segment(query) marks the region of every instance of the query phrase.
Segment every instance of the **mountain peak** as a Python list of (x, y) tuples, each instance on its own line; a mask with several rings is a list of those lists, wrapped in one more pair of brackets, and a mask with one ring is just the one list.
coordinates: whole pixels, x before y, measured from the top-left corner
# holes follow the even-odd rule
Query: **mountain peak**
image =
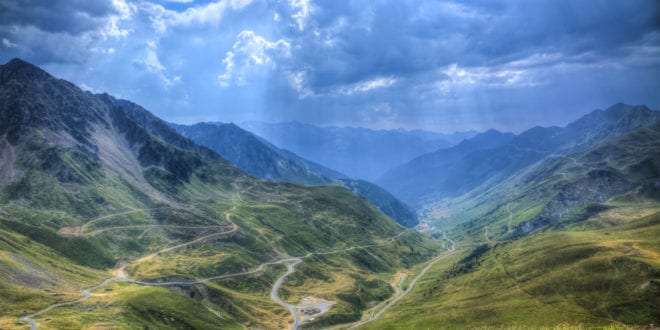
[(12, 79), (31, 80), (38, 80), (52, 78), (52, 76), (45, 71), (35, 65), (25, 61), (19, 58), (14, 58), (5, 64), (0, 66), (0, 83), (2, 83)]

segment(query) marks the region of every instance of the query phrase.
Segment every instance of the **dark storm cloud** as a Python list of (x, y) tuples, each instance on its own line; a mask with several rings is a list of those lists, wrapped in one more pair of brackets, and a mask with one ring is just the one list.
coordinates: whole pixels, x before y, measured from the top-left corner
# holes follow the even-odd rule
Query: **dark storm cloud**
[(44, 67), (55, 74), (91, 88), (132, 99), (169, 120), (184, 122), (207, 120), (237, 121), (246, 120), (286, 121), (297, 120), (318, 124), (384, 127), (417, 127), (446, 130), (498, 127), (509, 130), (520, 130), (535, 125), (563, 124), (597, 107), (606, 107), (615, 102), (642, 103), (660, 109), (660, 2), (653, 0), (588, 0), (419, 1), (213, 0), (178, 1), (132, 0), (93, 1), (73, 0), (34, 1), (0, 0), (0, 59), (7, 60), (17, 55)]
[(75, 35), (90, 30), (94, 29), (101, 25), (105, 24), (105, 18), (116, 13), (115, 8), (110, 0), (3, 0), (0, 4), (0, 24), (4, 26), (18, 25), (21, 26), (33, 26), (40, 30), (48, 32), (61, 32)]
[(557, 53), (570, 57), (582, 54), (581, 61), (598, 61), (605, 57), (618, 57), (622, 48), (638, 42), (650, 33), (656, 31), (660, 22), (659, 4), (655, 1), (512, 1), (493, 4), (489, 1), (460, 3), (446, 2), (430, 2), (418, 3), (395, 1), (380, 1), (375, 3), (359, 2), (317, 2), (314, 19), (303, 33), (290, 31), (292, 39), (299, 38), (300, 45), (294, 59), (308, 68), (308, 82), (311, 88), (322, 91), (326, 88), (384, 75), (408, 76), (436, 69), (453, 63), (463, 66), (496, 65), (522, 59), (537, 53)]

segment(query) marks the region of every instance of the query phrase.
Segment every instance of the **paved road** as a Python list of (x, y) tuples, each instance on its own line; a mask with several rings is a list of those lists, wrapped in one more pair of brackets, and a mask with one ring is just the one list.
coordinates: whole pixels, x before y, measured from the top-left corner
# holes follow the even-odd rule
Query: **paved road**
[(411, 281), (409, 287), (399, 295), (382, 308), (378, 313), (372, 314), (368, 319), (359, 322), (352, 325), (349, 329), (355, 329), (358, 327), (371, 322), (379, 318), (388, 310), (409, 293), (414, 287), (417, 281), (422, 278), (433, 265), (439, 261), (456, 252), (456, 245), (454, 241), (446, 237), (446, 233), (443, 232), (443, 238), (451, 243), (451, 247), (448, 252), (440, 255), (434, 259), (427, 265), (423, 268), (421, 272)]
[(284, 301), (279, 297), (278, 292), (285, 278), (294, 272), (295, 266), (302, 262), (302, 259), (298, 258), (292, 258), (287, 265), (287, 272), (278, 278), (272, 287), (270, 295), (272, 300), (278, 304), (288, 309), (294, 318), (294, 322), (291, 327), (291, 330), (297, 330), (297, 329), (301, 322), (301, 319), (296, 307)]
[[(411, 229), (407, 229), (389, 238), (383, 243), (358, 246), (354, 246), (342, 249), (322, 252), (311, 252), (299, 257), (290, 257), (263, 263), (254, 269), (242, 272), (215, 276), (208, 278), (186, 281), (151, 282), (147, 281), (132, 280), (125, 274), (124, 270), (130, 263), (124, 264), (113, 271), (114, 276), (93, 287), (81, 290), (83, 297), (79, 299), (72, 301), (54, 304), (46, 308), (34, 313), (20, 318), (21, 321), (29, 323), (32, 330), (37, 329), (37, 324), (32, 318), (49, 311), (55, 308), (77, 304), (84, 301), (92, 296), (91, 292), (107, 285), (115, 281), (127, 282), (147, 286), (188, 286), (204, 283), (213, 280), (252, 274), (263, 271), (265, 267), (278, 264), (287, 264), (287, 272), (278, 278), (271, 289), (271, 299), (275, 302), (289, 310), (295, 319), (291, 329), (297, 329), (300, 324), (301, 320), (295, 307), (287, 303), (280, 299), (277, 293), (286, 278), (295, 271), (295, 267), (302, 262), (302, 259), (317, 255), (326, 255), (346, 252), (359, 249), (363, 249), (388, 245), (393, 243), (399, 237)], [(226, 231), (214, 233), (191, 240), (171, 247), (167, 247), (132, 262), (138, 262), (152, 259), (160, 254), (172, 251), (187, 246), (204, 241), (210, 238), (229, 234), (237, 231), (240, 227), (231, 220), (231, 211), (225, 213), (227, 221), (231, 224), (232, 228)], [(405, 295), (412, 287), (417, 278), (415, 278), (407, 291), (402, 294)], [(109, 216), (97, 218), (99, 220), (109, 217)]]

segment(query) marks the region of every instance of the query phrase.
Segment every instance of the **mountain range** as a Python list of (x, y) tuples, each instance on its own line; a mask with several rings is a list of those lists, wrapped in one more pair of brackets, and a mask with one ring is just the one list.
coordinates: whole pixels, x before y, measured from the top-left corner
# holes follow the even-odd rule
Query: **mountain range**
[(404, 201), (416, 206), (456, 197), (471, 192), (484, 191), (508, 178), (518, 171), (551, 155), (558, 154), (565, 155), (585, 150), (608, 139), (660, 121), (660, 113), (643, 106), (633, 106), (617, 104), (605, 110), (596, 110), (563, 128), (557, 127), (535, 127), (515, 136), (492, 130), (478, 135), (455, 146), (435, 151), (418, 157), (400, 166), (390, 170), (376, 181)]
[(296, 122), (276, 123), (246, 122), (238, 124), (243, 128), (267, 140), (277, 146), (291, 151), (305, 158), (333, 169), (345, 174), (352, 178), (362, 179), (372, 181), (391, 168), (404, 163), (415, 157), (441, 148), (450, 146), (472, 136), (477, 133), (471, 131), (446, 134), (417, 130), (408, 131), (404, 130), (374, 130), (363, 128), (341, 127), (322, 127)]
[(201, 123), (190, 126), (171, 124), (177, 131), (197, 143), (213, 150), (239, 168), (247, 173), (263, 179), (311, 185), (340, 185), (369, 200), (383, 212), (404, 226), (411, 227), (419, 223), (416, 213), (407, 205), (398, 200), (388, 192), (374, 184), (363, 180), (356, 180), (350, 179), (345, 175), (305, 159), (292, 152), (278, 148), (261, 138), (233, 124), (212, 123)]

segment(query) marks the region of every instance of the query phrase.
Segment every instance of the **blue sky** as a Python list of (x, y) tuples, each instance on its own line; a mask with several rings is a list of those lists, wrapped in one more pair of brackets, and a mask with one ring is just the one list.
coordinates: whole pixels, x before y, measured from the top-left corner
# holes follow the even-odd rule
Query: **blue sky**
[(204, 1), (113, 0), (0, 0), (0, 59), (4, 62), (18, 56), (91, 91), (104, 92), (134, 101), (167, 120), (176, 122), (261, 120), (272, 122), (296, 120), (321, 125), (360, 126), (375, 128), (418, 128), (449, 132), (458, 130), (495, 128), (517, 132), (535, 125), (562, 125), (596, 108), (604, 108), (618, 101), (660, 109), (660, 3), (656, 1), (618, 0), (480, 1), (335, 1), (291, 0), (267, 1), (235, 0)]

